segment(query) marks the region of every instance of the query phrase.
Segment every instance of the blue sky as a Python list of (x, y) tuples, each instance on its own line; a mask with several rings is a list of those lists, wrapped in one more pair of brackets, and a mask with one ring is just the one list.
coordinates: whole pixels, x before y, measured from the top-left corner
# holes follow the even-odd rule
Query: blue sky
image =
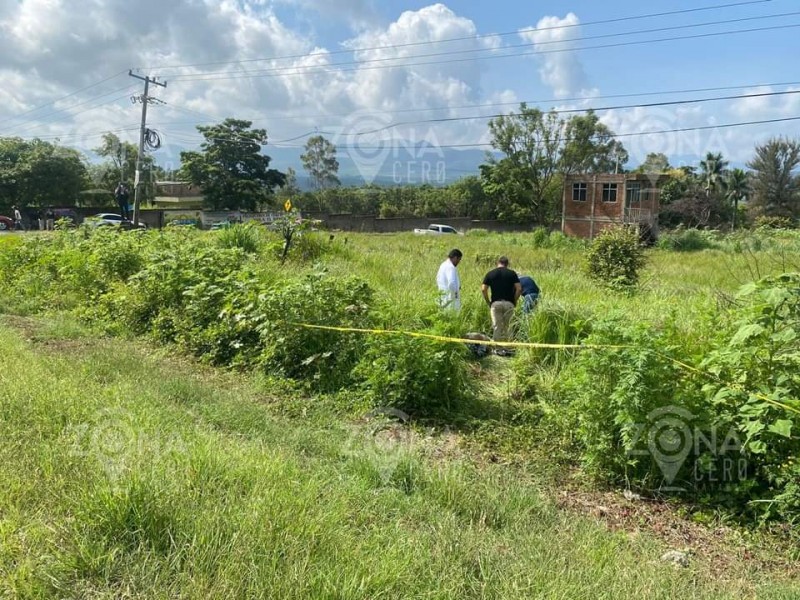
[[(636, 92), (646, 90), (694, 88), (800, 80), (793, 57), (800, 56), (800, 29), (786, 29), (628, 47), (601, 49), (578, 53), (585, 66), (589, 84), (610, 93)], [(596, 0), (548, 1), (531, 2), (502, 0), (483, 2), (453, 0), (445, 3), (453, 12), (474, 21), (479, 34), (511, 31), (534, 26), (544, 16), (563, 16), (572, 12), (584, 23), (609, 19), (735, 3), (724, 0), (709, 0), (702, 2), (679, 0), (643, 3), (639, 0), (621, 0), (600, 2)], [(582, 26), (581, 35), (596, 35), (794, 12), (800, 12), (800, 4), (795, 0), (772, 0), (764, 3), (608, 24)], [(549, 92), (536, 75), (536, 68), (530, 59), (520, 58), (495, 61), (484, 81), (487, 88), (510, 86), (523, 98), (540, 98)], [(627, 38), (632, 40), (650, 37), (675, 37), (690, 34), (794, 24), (800, 24), (800, 15), (796, 16), (721, 25)], [(354, 33), (343, 12), (340, 19), (312, 19), (313, 34), (327, 47), (334, 48)], [(388, 1), (369, 5), (377, 22), (386, 27), (403, 12), (418, 10), (432, 3)], [(297, 12), (292, 6), (277, 9), (278, 14), (290, 20)], [(310, 23), (307, 15), (297, 23)], [(530, 77), (519, 77), (520, 71)]]
[[(38, 136), (86, 149), (96, 146), (102, 131), (112, 128), (122, 138), (136, 140), (137, 109), (129, 100), (127, 68), (145, 66), (144, 72), (171, 80), (168, 89), (158, 93), (168, 104), (151, 110), (151, 124), (165, 135), (163, 155), (171, 160), (183, 149), (196, 146), (200, 138), (193, 126), (232, 116), (252, 119), (288, 150), (303, 145), (305, 134), (321, 131), (345, 147), (359, 140), (365, 147), (403, 140), (449, 146), (488, 142), (485, 120), (413, 124), (362, 137), (355, 135), (401, 121), (480, 115), (512, 108), (452, 108), (463, 105), (549, 99), (542, 107), (583, 108), (690, 97), (685, 95), (606, 101), (602, 96), (724, 86), (748, 86), (742, 92), (800, 90), (800, 86), (751, 89), (756, 84), (800, 81), (795, 58), (800, 55), (800, 28), (580, 51), (580, 46), (800, 23), (800, 15), (648, 34), (641, 30), (800, 11), (798, 0), (779, 0), (669, 16), (594, 25), (594, 21), (737, 2), (721, 0), (656, 2), (591, 0), (520, 2), (381, 2), (366, 0), (180, 0), (168, 4), (157, 0), (142, 0), (134, 6), (127, 0), (20, 0), (0, 5), (0, 135)], [(653, 109), (626, 109), (600, 113), (604, 122), (618, 134), (800, 116), (799, 94)], [(676, 164), (692, 162), (708, 151), (722, 151), (738, 165), (747, 161), (755, 143), (777, 134), (798, 135), (800, 120), (780, 124), (694, 133), (625, 138), (634, 165), (650, 150), (666, 152)], [(461, 57), (525, 51), (503, 49), (504, 45), (533, 44), (528, 50), (560, 49), (561, 53), (481, 61), (402, 66), (416, 54), (457, 50), (474, 51)], [(339, 62), (384, 60), (395, 56), (400, 68), (374, 69), (375, 62), (339, 67)], [(388, 47), (420, 41), (429, 45), (338, 54), (342, 48)], [(630, 32), (630, 36), (575, 43), (569, 39)], [(89, 86), (117, 73), (117, 78), (63, 99), (80, 86)], [(539, 30), (500, 38), (481, 37), (525, 28)], [(270, 73), (242, 78), (242, 70), (273, 69)], [(224, 64), (174, 69), (168, 66), (211, 62)], [(454, 36), (471, 38), (457, 43), (441, 42)]]

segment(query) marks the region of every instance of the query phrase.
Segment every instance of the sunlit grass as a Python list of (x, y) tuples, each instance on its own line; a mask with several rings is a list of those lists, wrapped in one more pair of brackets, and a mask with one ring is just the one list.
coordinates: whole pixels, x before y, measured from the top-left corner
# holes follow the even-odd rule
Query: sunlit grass
[[(644, 535), (633, 538), (608, 531), (586, 519), (556, 510), (531, 481), (500, 466), (473, 467), (467, 462), (433, 462), (417, 449), (376, 447), (365, 432), (344, 424), (319, 424), (283, 419), (270, 414), (270, 393), (256, 379), (191, 375), (184, 366), (148, 356), (140, 347), (123, 342), (95, 341), (77, 350), (30, 347), (10, 327), (0, 325), (0, 436), (0, 597), (60, 597), (479, 598), (673, 598), (678, 597), (741, 598), (760, 590), (761, 597), (781, 597), (781, 588), (746, 576), (722, 582), (693, 569), (680, 571), (658, 561), (661, 549)], [(73, 337), (75, 329), (62, 324), (41, 333), (43, 338)]]

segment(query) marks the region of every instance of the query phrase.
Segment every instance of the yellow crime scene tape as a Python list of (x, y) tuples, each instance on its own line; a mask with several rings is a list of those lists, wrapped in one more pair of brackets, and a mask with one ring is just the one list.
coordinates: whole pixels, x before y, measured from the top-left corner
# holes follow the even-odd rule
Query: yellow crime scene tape
[(524, 342), (501, 342), (489, 340), (480, 340), (464, 338), (459, 338), (400, 330), (372, 329), (365, 329), (345, 327), (314, 325), (310, 324), (289, 322), (289, 324), (300, 328), (331, 331), (347, 333), (355, 333), (385, 335), (399, 335), (410, 337), (433, 340), (448, 343), (458, 343), (499, 347), (537, 348), (556, 349), (619, 349), (632, 348), (632, 346), (618, 345), (570, 344), (559, 344)]
[[(305, 329), (350, 333), (402, 336), (448, 343), (455, 343), (496, 347), (517, 348), (592, 350), (613, 350), (632, 349), (636, 346), (628, 345), (580, 344), (564, 344), (525, 342), (501, 342), (490, 340), (479, 340), (453, 337), (401, 330), (357, 328), (347, 327), (318, 325), (295, 322), (286, 322), (292, 326)], [(678, 366), (688, 371), (693, 372), (728, 388), (741, 392), (759, 399), (771, 405), (800, 415), (800, 409), (775, 400), (761, 393), (751, 392), (739, 385), (725, 382), (712, 374), (657, 351), (653, 350), (655, 354), (672, 362)]]

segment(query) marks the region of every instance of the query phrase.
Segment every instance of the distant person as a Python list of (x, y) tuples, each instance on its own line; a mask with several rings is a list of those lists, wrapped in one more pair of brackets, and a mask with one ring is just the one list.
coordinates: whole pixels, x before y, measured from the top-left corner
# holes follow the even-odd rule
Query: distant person
[(523, 308), (523, 312), (526, 314), (530, 313), (536, 306), (540, 293), (540, 289), (532, 277), (525, 275), (519, 277), (522, 290)]
[(44, 231), (46, 227), (46, 223), (43, 209), (39, 208), (36, 212), (35, 216), (38, 222), (38, 227), (40, 231)]
[(130, 194), (126, 185), (122, 182), (120, 182), (115, 190), (114, 195), (120, 210), (121, 215), (123, 219), (128, 220), (129, 216), (128, 211), (128, 203)]
[[(510, 324), (516, 304), (522, 293), (522, 288), (517, 273), (509, 268), (509, 259), (503, 256), (498, 259), (496, 268), (485, 275), (482, 285), (482, 294), (487, 304), (490, 308), (493, 328), (493, 339), (497, 342), (508, 341)], [(505, 354), (505, 352), (498, 351), (498, 354)], [(491, 291), (491, 298), (488, 292)]]
[(460, 291), (461, 285), (457, 267), (463, 257), (463, 253), (457, 249), (452, 249), (448, 255), (448, 257), (440, 266), (436, 277), (437, 286), (440, 292), (439, 304), (442, 308), (458, 312), (461, 308)]
[(50, 231), (54, 230), (55, 215), (54, 210), (49, 206), (45, 212), (45, 218), (46, 230)]
[(12, 208), (14, 215), (14, 230), (25, 230), (25, 228), (21, 212), (15, 204)]

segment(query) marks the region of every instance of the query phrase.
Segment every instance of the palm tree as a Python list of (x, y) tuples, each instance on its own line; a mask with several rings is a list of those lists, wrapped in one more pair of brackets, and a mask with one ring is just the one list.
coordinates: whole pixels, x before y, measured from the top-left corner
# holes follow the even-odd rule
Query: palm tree
[(701, 172), (701, 176), (703, 180), (706, 193), (706, 197), (709, 197), (712, 190), (716, 189), (719, 184), (724, 181), (723, 178), (729, 162), (724, 160), (721, 153), (714, 153), (708, 152), (705, 159), (700, 162)]
[(739, 167), (729, 172), (725, 182), (726, 195), (729, 201), (732, 201), (733, 207), (732, 230), (735, 230), (737, 224), (738, 208), (740, 201), (748, 197), (750, 192), (749, 185), (749, 178), (747, 173)]

